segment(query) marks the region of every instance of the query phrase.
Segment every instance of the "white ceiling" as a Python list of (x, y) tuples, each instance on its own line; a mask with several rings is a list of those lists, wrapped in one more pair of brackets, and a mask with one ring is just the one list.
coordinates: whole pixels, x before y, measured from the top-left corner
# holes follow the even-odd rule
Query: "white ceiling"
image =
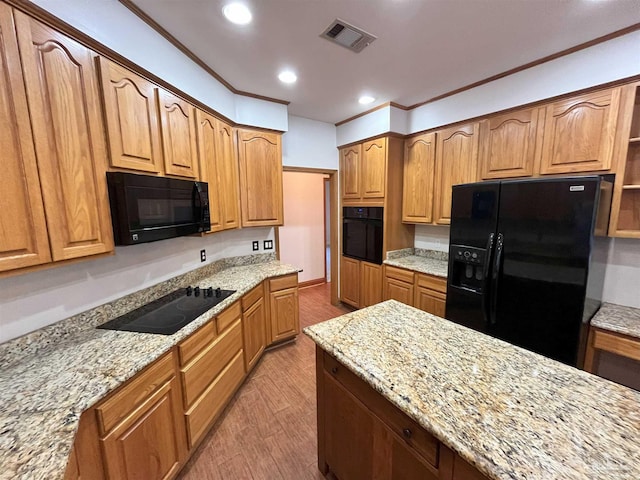
[[(640, 22), (640, 0), (243, 0), (253, 13), (253, 22), (247, 26), (236, 26), (225, 20), (221, 12), (226, 0), (134, 0), (138, 6), (238, 90), (290, 101), (289, 112), (294, 115), (334, 123), (388, 101), (412, 105), (634, 24)], [(375, 35), (379, 38), (358, 55), (318, 36), (337, 17)], [(298, 82), (290, 87), (277, 80), (278, 72), (287, 66), (298, 74)], [(377, 99), (369, 106), (358, 105), (357, 98), (366, 92)]]

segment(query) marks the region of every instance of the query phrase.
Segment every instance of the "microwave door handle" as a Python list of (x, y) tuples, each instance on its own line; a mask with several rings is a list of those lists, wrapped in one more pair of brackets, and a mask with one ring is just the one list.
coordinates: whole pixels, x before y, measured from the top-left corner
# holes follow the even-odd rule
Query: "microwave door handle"
[(489, 308), (490, 322), (491, 325), (496, 325), (497, 321), (497, 307), (498, 295), (499, 279), (502, 265), (503, 249), (503, 235), (499, 233), (496, 240), (495, 252), (495, 256), (493, 264), (493, 269), (491, 273), (491, 279), (492, 277), (490, 292), (491, 300)]
[(486, 326), (489, 324), (490, 315), (489, 304), (490, 286), (491, 268), (491, 264), (493, 257), (493, 253), (495, 242), (495, 234), (491, 233), (488, 238), (486, 249), (485, 259), (483, 267), (483, 281), (481, 306)]
[(204, 199), (204, 193), (199, 182), (194, 182), (193, 199), (192, 198), (193, 203), (194, 211), (196, 206), (196, 200), (197, 198), (200, 214), (200, 219), (193, 219), (198, 221), (200, 225), (203, 225), (205, 220), (205, 207), (204, 209), (206, 203)]

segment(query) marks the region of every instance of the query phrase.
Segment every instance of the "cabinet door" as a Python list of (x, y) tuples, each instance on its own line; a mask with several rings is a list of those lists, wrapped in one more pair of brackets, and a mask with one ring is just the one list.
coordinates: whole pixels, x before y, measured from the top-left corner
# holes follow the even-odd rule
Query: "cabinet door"
[(384, 292), (383, 299), (386, 300), (393, 299), (408, 305), (414, 306), (414, 285), (393, 278), (385, 277), (384, 284)]
[(376, 304), (382, 301), (382, 266), (365, 262), (361, 262), (360, 284), (361, 288), (360, 295), (360, 307), (366, 307)]
[(418, 286), (416, 292), (416, 299), (415, 306), (419, 309), (440, 317), (445, 317), (446, 299), (446, 295), (442, 293), (422, 287)]
[(245, 363), (246, 371), (249, 372), (257, 362), (265, 348), (266, 344), (266, 320), (264, 302), (263, 296), (261, 297), (243, 313), (243, 327)]
[(327, 373), (324, 372), (323, 390), (325, 419), (324, 430), (324, 443), (326, 451), (326, 461), (330, 469), (339, 479), (352, 480), (370, 480), (374, 478), (374, 436), (376, 431), (374, 423), (374, 418), (364, 406), (350, 393)]
[(111, 167), (122, 168), (151, 173), (160, 173), (162, 166), (162, 152), (157, 110), (157, 86), (126, 69), (108, 61), (102, 57), (97, 57), (96, 61), (99, 68), (104, 109), (104, 113), (108, 135), (110, 162)]
[(288, 339), (294, 337), (299, 334), (299, 320), (298, 287), (295, 287), (271, 293), (270, 298), (271, 341), (272, 343)]
[(282, 159), (280, 135), (276, 134), (243, 130), (238, 130), (238, 141), (242, 226), (252, 226), (283, 225), (283, 220)]
[(218, 165), (216, 151), (216, 142), (217, 138), (216, 119), (209, 114), (200, 110), (196, 110), (198, 148), (199, 156), (200, 179), (208, 184), (208, 191), (210, 210), (210, 219), (211, 227), (209, 232), (214, 232), (221, 231), (223, 227), (221, 216), (221, 212), (220, 191), (218, 179)]
[(92, 52), (79, 44), (17, 11), (15, 17), (35, 144), (53, 261), (70, 259), (113, 251), (113, 238), (107, 192), (105, 172), (107, 163), (103, 125), (99, 109), (99, 98)]
[(619, 105), (620, 88), (596, 92), (554, 103), (546, 107), (543, 148), (541, 167), (541, 174), (551, 174), (608, 170), (612, 167), (613, 148)]
[(187, 102), (164, 90), (159, 89), (159, 108), (161, 124), (163, 153), (165, 174), (197, 179), (198, 177), (198, 158), (196, 136), (195, 108)]
[(538, 119), (541, 109), (527, 109), (495, 117), (482, 121), (480, 125), (480, 161), (482, 168), (482, 179), (490, 179), (533, 176), (536, 155), (541, 153), (541, 135), (542, 129), (538, 129)]
[(430, 466), (414, 451), (403, 441), (394, 436), (390, 438), (391, 444), (390, 449), (391, 463), (391, 480), (438, 480), (439, 477), (434, 468)]
[(362, 180), (362, 198), (384, 198), (385, 194), (387, 155), (387, 138), (381, 138), (379, 139), (363, 143), (362, 148), (361, 172)]
[(436, 137), (435, 133), (429, 133), (405, 140), (404, 150), (402, 222), (411, 223), (431, 223), (433, 210), (435, 162), (435, 145)]
[(181, 406), (179, 386), (175, 377), (160, 388), (129, 416), (124, 419), (103, 441), (104, 457), (109, 480), (118, 480), (147, 479), (152, 480), (173, 478), (177, 473), (183, 460), (186, 456), (186, 448), (183, 417), (179, 413)]
[(342, 198), (346, 200), (353, 199), (361, 199), (360, 168), (361, 145), (354, 145), (340, 150), (340, 169)]
[(435, 224), (450, 224), (452, 193), (452, 185), (469, 183), (476, 181), (476, 173), (478, 153), (478, 123), (474, 123), (446, 129), (437, 132), (436, 165), (436, 193)]
[(14, 25), (10, 7), (3, 3), (0, 6), (0, 84), (0, 122), (4, 127), (0, 132), (0, 140), (2, 148), (2, 175), (0, 175), (0, 271), (4, 271), (46, 263), (51, 261), (40, 183), (23, 80)]
[(238, 164), (236, 155), (235, 134), (231, 126), (217, 119), (216, 126), (217, 131), (216, 142), (216, 154), (218, 170), (219, 188), (219, 197), (221, 204), (221, 221), (224, 230), (237, 228), (240, 226), (239, 191), (239, 181)]
[(361, 261), (342, 256), (341, 258), (340, 279), (340, 300), (357, 308), (360, 304), (360, 262)]

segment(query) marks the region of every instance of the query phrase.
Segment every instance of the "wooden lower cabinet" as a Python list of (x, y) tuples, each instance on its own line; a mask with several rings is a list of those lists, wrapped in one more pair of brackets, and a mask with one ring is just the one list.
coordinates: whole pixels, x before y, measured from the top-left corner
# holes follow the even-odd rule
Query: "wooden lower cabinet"
[(242, 301), (243, 307), (243, 327), (245, 368), (248, 373), (255, 365), (266, 347), (266, 317), (264, 297), (262, 291), (263, 287), (260, 285), (245, 295)]
[(181, 415), (178, 411), (181, 407), (179, 387), (176, 377), (163, 385), (138, 408), (102, 440), (106, 468), (109, 479), (173, 479), (178, 472), (187, 453), (184, 436), (184, 426)]
[(360, 261), (350, 258), (342, 256), (341, 258), (340, 279), (340, 298), (343, 302), (358, 308), (360, 304)]
[(354, 259), (342, 256), (341, 258), (340, 283), (340, 300), (356, 308), (362, 308), (373, 305), (382, 301), (382, 266), (375, 264)]
[(318, 464), (320, 472), (326, 476), (330, 473), (342, 480), (486, 480), (485, 476), (442, 444), (434, 437), (318, 346), (316, 354), (318, 417)]
[(421, 273), (415, 275), (412, 271), (386, 265), (385, 270), (383, 293), (383, 300), (393, 299), (420, 309), (427, 312), (441, 317), (445, 317), (447, 279), (443, 278)]
[(294, 338), (300, 333), (299, 318), (298, 283), (298, 278), (297, 274), (293, 274), (270, 280), (268, 284), (269, 308), (269, 331), (270, 343), (277, 343)]
[(367, 307), (378, 303), (382, 301), (382, 266), (366, 262), (360, 262), (360, 307)]

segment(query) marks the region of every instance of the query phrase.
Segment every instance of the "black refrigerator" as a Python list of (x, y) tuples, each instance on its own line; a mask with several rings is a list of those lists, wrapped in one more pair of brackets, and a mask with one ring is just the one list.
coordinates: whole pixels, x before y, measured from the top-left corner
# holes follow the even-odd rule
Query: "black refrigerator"
[(606, 225), (608, 221), (612, 187), (611, 179), (597, 176), (498, 181), (453, 186), (446, 312), (447, 319), (488, 334), (570, 365), (582, 367), (588, 323), (601, 304), (608, 244)]

